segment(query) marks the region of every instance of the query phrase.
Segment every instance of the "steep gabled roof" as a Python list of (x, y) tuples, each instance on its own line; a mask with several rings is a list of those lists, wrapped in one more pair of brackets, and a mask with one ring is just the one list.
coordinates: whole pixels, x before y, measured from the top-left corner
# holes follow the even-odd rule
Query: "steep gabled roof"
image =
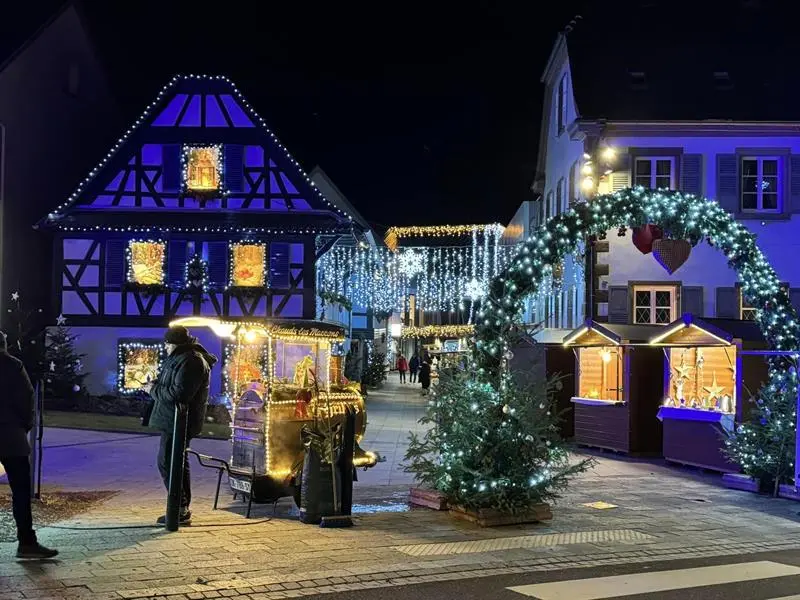
[(762, 6), (756, 1), (639, 0), (608, 3), (595, 2), (565, 34), (577, 107), (581, 119), (634, 120), (697, 120), (780, 121), (800, 120), (800, 104), (797, 99), (800, 88), (800, 69), (795, 59), (800, 49), (793, 22), (783, 8)]
[[(72, 230), (93, 230), (106, 229), (132, 231), (166, 230), (177, 226), (184, 231), (253, 231), (294, 230), (310, 232), (351, 231), (354, 226), (351, 214), (326, 198), (230, 80), (223, 76), (183, 75), (174, 77), (158, 94), (156, 98), (77, 188), (70, 197), (40, 222), (41, 226)], [(264, 148), (259, 160), (264, 164), (262, 179), (251, 184), (263, 190), (260, 194), (269, 196), (272, 189), (279, 190), (286, 198), (278, 208), (265, 204), (255, 210), (233, 192), (219, 194), (210, 201), (184, 198), (194, 194), (172, 193), (169, 198), (155, 198), (155, 192), (149, 192), (146, 205), (139, 200), (131, 201), (132, 191), (128, 182), (128, 174), (136, 167), (138, 176), (145, 170), (148, 189), (155, 189), (159, 178), (163, 181), (165, 173), (158, 171), (157, 166), (141, 165), (137, 154), (146, 146), (178, 146), (182, 144), (230, 144), (240, 146), (239, 165), (243, 165), (242, 148), (257, 146)]]
[[(56, 21), (70, 8), (78, 9), (74, 0), (68, 0), (54, 11), (49, 11), (45, 8), (39, 7), (35, 4), (30, 7), (35, 11), (25, 17), (18, 14), (16, 4), (13, 9), (10, 5), (0, 13), (0, 21), (5, 25), (0, 30), (0, 73), (28, 48), (51, 25)], [(11, 14), (12, 9), (15, 13)], [(6, 9), (8, 13), (4, 14)]]

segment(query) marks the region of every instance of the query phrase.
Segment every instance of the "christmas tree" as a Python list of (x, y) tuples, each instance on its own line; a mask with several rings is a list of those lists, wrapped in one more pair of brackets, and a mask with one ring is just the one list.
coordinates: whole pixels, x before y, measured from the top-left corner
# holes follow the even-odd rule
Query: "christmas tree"
[(553, 398), (555, 381), (533, 385), (518, 384), (509, 376), (503, 376), (502, 385), (496, 387), (477, 380), (466, 370), (447, 368), (440, 372), (438, 385), (434, 387), (426, 416), (420, 422), (430, 427), (423, 437), (412, 434), (406, 457), (406, 471), (415, 473), (418, 481), (444, 494), (450, 503), (473, 509), (490, 508), (513, 514), (523, 512), (535, 504), (554, 500), (566, 488), (569, 478), (591, 467), (591, 461), (572, 461), (559, 436)]
[(83, 360), (86, 355), (77, 353), (75, 346), (75, 340), (80, 336), (74, 335), (65, 324), (63, 317), (59, 317), (59, 324), (48, 331), (45, 353), (45, 390), (48, 397), (63, 400), (74, 397), (84, 392), (83, 382), (87, 374), (83, 369)]
[(8, 352), (22, 361), (32, 381), (36, 381), (42, 374), (43, 367), (44, 333), (41, 322), (42, 309), (30, 309), (24, 306), (20, 293), (16, 291), (11, 294), (11, 306), (8, 310), (7, 328), (5, 332), (7, 336)]

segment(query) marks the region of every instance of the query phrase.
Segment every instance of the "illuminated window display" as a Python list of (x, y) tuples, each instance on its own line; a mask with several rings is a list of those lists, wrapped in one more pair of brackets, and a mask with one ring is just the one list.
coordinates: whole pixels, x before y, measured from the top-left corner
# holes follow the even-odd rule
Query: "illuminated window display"
[(663, 330), (663, 326), (599, 323), (588, 321), (585, 325), (570, 333), (563, 341), (564, 347), (574, 350), (576, 365), (575, 395), (571, 400), (574, 412), (574, 439), (577, 444), (639, 455), (658, 455), (661, 451), (661, 423), (657, 419), (663, 387), (663, 355), (661, 350), (648, 345), (650, 338)]
[(231, 243), (230, 282), (231, 287), (263, 287), (267, 286), (266, 277), (266, 245), (258, 243)]
[(128, 243), (127, 251), (128, 263), (128, 283), (143, 286), (160, 286), (165, 284), (165, 269), (166, 243), (162, 241), (150, 240), (133, 240)]
[(221, 146), (215, 145), (213, 146), (186, 146), (183, 151), (184, 169), (184, 184), (187, 191), (211, 192), (219, 190), (222, 179)]
[(118, 346), (118, 388), (121, 393), (132, 393), (140, 391), (145, 384), (156, 379), (160, 368), (163, 356), (162, 351), (163, 345), (159, 342), (147, 342), (121, 341)]

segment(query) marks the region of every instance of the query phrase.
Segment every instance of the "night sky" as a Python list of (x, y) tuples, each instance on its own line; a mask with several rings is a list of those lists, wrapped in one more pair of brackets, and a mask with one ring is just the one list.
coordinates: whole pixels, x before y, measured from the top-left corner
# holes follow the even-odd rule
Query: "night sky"
[[(424, 5), (372, 3), (368, 12), (344, 8), (348, 3), (303, 3), (303, 10), (287, 11), (277, 2), (177, 2), (169, 0), (126, 2), (92, 1), (83, 3), (92, 36), (127, 121), (136, 116), (174, 73), (220, 73), (231, 78), (299, 161), (309, 170), (319, 163), (367, 220), (376, 225), (490, 222), (508, 222), (522, 200), (531, 199), (543, 90), (539, 80), (556, 34), (576, 12), (563, 1), (561, 10), (549, 7), (547, 13), (522, 8), (523, 2), (496, 2), (469, 11), (466, 4), (452, 4), (456, 9), (433, 9), (434, 1)], [(19, 37), (60, 1), (37, 0), (0, 28)]]

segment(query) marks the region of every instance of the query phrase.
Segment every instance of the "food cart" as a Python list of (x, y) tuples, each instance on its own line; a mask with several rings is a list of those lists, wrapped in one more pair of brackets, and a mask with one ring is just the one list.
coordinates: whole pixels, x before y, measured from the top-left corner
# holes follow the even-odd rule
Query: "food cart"
[(590, 320), (564, 338), (563, 345), (574, 350), (576, 366), (575, 394), (571, 399), (574, 409), (574, 441), (580, 445), (639, 455), (659, 455), (661, 451), (661, 424), (656, 417), (660, 407), (663, 388), (663, 360), (660, 352), (648, 345), (649, 340), (663, 327), (651, 325), (627, 325), (600, 323)]
[(304, 454), (301, 436), (302, 426), (315, 424), (318, 419), (326, 423), (329, 409), (333, 426), (342, 424), (348, 410), (354, 411), (356, 439), (354, 467), (369, 468), (378, 462), (377, 454), (362, 450), (359, 445), (366, 428), (366, 411), (358, 383), (348, 383), (343, 376), (343, 357), (333, 351), (344, 339), (344, 330), (335, 324), (312, 321), (267, 319), (251, 322), (224, 321), (199, 317), (187, 317), (170, 323), (187, 327), (208, 327), (226, 341), (223, 365), (226, 388), (231, 400), (231, 431), (232, 453), (229, 476), (230, 488), (256, 502), (272, 502), (282, 497), (292, 496), (299, 502), (300, 479)]
[(768, 365), (762, 357), (743, 357), (740, 350), (760, 350), (768, 347), (756, 322), (725, 319), (698, 319), (687, 313), (682, 318), (665, 327), (662, 333), (652, 338), (650, 345), (662, 348), (665, 374), (662, 396), (663, 404), (657, 416), (663, 423), (663, 455), (668, 461), (724, 472), (739, 472), (738, 466), (728, 460), (723, 452), (725, 436), (733, 431), (734, 427), (748, 418), (747, 403), (742, 400), (757, 391), (768, 378)]

